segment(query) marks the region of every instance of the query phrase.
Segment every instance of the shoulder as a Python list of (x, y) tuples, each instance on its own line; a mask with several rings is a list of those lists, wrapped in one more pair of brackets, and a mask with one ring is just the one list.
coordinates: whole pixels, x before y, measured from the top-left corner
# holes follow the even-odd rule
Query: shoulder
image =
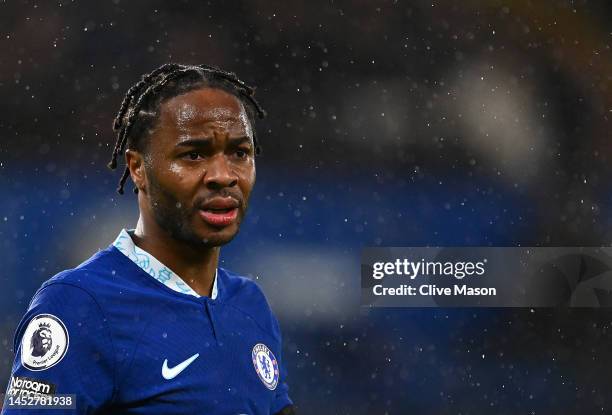
[[(91, 343), (103, 344), (108, 351), (113, 350), (112, 341), (117, 329), (117, 313), (127, 314), (129, 310), (124, 310), (127, 300), (125, 278), (119, 277), (126, 271), (126, 261), (121, 258), (122, 254), (115, 248), (110, 246), (96, 253), (74, 268), (61, 271), (44, 282), (32, 297), (27, 310), (17, 327), (14, 338), (14, 350), (16, 350), (23, 337), (38, 321), (40, 316), (45, 316), (52, 320), (56, 320), (67, 330), (67, 335), (75, 345), (72, 349), (76, 350), (77, 346), (86, 351)], [(52, 322), (45, 319), (45, 323)], [(135, 314), (132, 309), (131, 315)], [(129, 327), (134, 328), (133, 324)]]
[(45, 281), (35, 293), (30, 302), (27, 312), (23, 317), (17, 329), (15, 339), (17, 340), (30, 322), (39, 314), (50, 314), (60, 320), (67, 325), (80, 326), (85, 322), (98, 330), (107, 328), (107, 320), (103, 309), (104, 299), (117, 289), (111, 285), (113, 281), (111, 277), (114, 268), (112, 264), (116, 259), (113, 252), (108, 248), (98, 252), (78, 266), (74, 268), (61, 271)]
[(97, 286), (103, 283), (116, 273), (116, 269), (121, 265), (120, 260), (120, 252), (111, 246), (103, 250), (99, 251), (83, 262), (74, 268), (68, 269), (60, 272), (56, 274), (42, 284), (41, 289), (54, 284), (62, 284), (76, 286), (86, 291), (95, 290)]
[(96, 301), (95, 294), (99, 292), (99, 286), (103, 284), (105, 277), (109, 272), (103, 263), (108, 255), (108, 250), (100, 251), (81, 264), (74, 268), (61, 271), (44, 282), (36, 292), (30, 304), (29, 309), (34, 308), (42, 303), (48, 303), (54, 306), (54, 308), (72, 308), (74, 305), (87, 303), (94, 307)]
[(72, 282), (70, 278), (60, 278), (48, 280), (39, 288), (33, 297), (27, 311), (21, 320), (16, 330), (14, 338), (14, 349), (16, 351), (22, 339), (28, 340), (34, 330), (41, 324), (56, 328), (53, 334), (60, 336), (62, 328), (65, 335), (66, 347), (68, 338), (79, 339), (75, 344), (79, 344), (88, 339), (98, 339), (106, 344), (110, 344), (110, 335), (104, 314), (98, 302), (92, 294), (77, 283)]
[(229, 299), (238, 295), (243, 295), (247, 294), (259, 296), (265, 300), (265, 297), (261, 289), (252, 278), (246, 277), (224, 268), (219, 267), (218, 277), (219, 279), (218, 284), (223, 286), (225, 297)]
[(112, 245), (99, 251), (80, 264), (73, 268), (61, 271), (42, 283), (34, 297), (51, 287), (58, 289), (64, 288), (66, 292), (74, 295), (85, 294), (103, 306), (118, 301), (120, 297), (125, 300), (128, 293), (140, 291), (143, 286), (142, 281), (137, 277), (139, 268)]
[(239, 310), (253, 318), (264, 330), (276, 338), (280, 338), (280, 332), (278, 323), (264, 293), (258, 284), (250, 278), (239, 275), (223, 268), (219, 268), (218, 283), (220, 292), (222, 292), (220, 301)]
[(218, 279), (218, 287), (222, 294), (223, 301), (227, 303), (239, 304), (247, 308), (252, 308), (256, 310), (270, 312), (269, 306), (265, 296), (262, 290), (257, 283), (250, 278), (242, 276), (223, 268), (219, 268)]

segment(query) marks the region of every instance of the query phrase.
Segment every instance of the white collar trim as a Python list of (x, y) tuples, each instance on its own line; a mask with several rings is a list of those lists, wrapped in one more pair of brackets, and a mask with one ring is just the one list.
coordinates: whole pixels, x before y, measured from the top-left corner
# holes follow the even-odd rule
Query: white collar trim
[[(182, 293), (200, 297), (188, 284), (175, 273), (149, 253), (135, 245), (131, 237), (134, 230), (130, 230), (122, 229), (112, 245), (147, 273), (157, 280), (173, 290)], [(216, 299), (218, 293), (217, 284), (217, 270), (215, 270), (215, 276), (211, 293), (211, 299)]]

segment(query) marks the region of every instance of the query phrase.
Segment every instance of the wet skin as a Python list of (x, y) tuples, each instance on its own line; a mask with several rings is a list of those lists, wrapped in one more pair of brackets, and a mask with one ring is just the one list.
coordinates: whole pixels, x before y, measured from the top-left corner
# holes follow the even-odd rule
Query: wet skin
[(229, 242), (237, 233), (248, 206), (248, 200), (255, 181), (255, 167), (252, 129), (243, 104), (234, 95), (219, 89), (204, 87), (169, 99), (160, 105), (159, 118), (147, 140), (147, 149), (144, 154), (134, 150), (126, 150), (126, 159), (132, 179), (139, 190), (138, 197), (140, 215), (135, 234), (135, 243), (171, 269), (201, 295), (210, 295), (219, 256), (219, 247)]

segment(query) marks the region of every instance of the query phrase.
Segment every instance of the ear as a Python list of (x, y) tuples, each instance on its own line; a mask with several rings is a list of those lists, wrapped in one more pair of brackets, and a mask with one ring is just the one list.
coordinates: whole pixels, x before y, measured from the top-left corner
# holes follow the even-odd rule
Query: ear
[(125, 153), (126, 164), (129, 169), (132, 180), (139, 192), (144, 192), (146, 195), (146, 179), (145, 162), (143, 154), (135, 150), (127, 149)]

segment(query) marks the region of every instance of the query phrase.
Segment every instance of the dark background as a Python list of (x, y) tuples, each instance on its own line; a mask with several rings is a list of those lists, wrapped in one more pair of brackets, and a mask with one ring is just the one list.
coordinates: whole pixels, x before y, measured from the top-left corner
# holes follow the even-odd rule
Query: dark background
[(122, 227), (135, 227), (137, 204), (131, 191), (120, 197), (114, 192), (120, 173), (106, 170), (115, 139), (110, 126), (126, 90), (143, 74), (168, 61), (213, 64), (233, 71), (257, 89), (257, 97), (270, 116), (257, 126), (264, 153), (257, 161), (258, 178), (248, 218), (239, 236), (222, 251), (222, 266), (252, 276), (262, 285), (281, 323), (291, 392), (301, 414), (583, 414), (612, 412), (611, 310), (603, 309), (360, 309), (359, 255), (364, 246), (588, 246), (609, 245), (612, 236), (609, 157), (612, 108), (612, 4), (608, 1), (302, 1), (1, 1), (0, 6), (0, 374), (2, 388), (9, 376), (13, 331), (38, 285), (58, 271), (75, 266), (112, 241)]

